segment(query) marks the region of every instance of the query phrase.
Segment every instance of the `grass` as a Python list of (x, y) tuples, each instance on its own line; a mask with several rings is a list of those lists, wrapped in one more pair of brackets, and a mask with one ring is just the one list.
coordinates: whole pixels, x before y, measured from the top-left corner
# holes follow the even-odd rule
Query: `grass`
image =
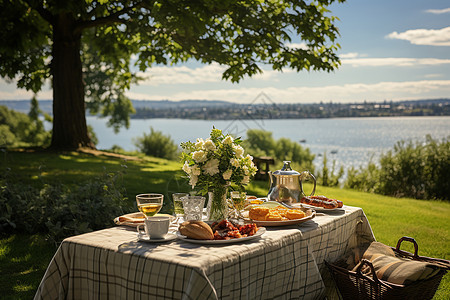
[[(133, 157), (118, 157), (77, 152), (57, 153), (14, 151), (6, 151), (0, 158), (0, 167), (2, 171), (9, 168), (18, 181), (36, 185), (46, 182), (78, 183), (106, 172), (123, 172), (122, 181), (126, 188), (131, 210), (135, 210), (135, 195), (142, 192), (157, 192), (165, 194), (168, 200), (171, 193), (179, 191), (189, 191), (190, 188), (182, 177), (181, 163), (143, 156)], [(348, 205), (362, 207), (367, 216), (377, 240), (393, 247), (401, 236), (410, 236), (415, 238), (419, 245), (419, 255), (446, 259), (450, 260), (450, 203), (437, 201), (422, 201), (404, 198), (395, 198), (343, 189), (318, 186), (316, 193), (339, 199)], [(9, 294), (11, 299), (27, 299), (32, 298), (51, 258), (57, 249), (55, 245), (47, 243), (43, 235), (33, 235), (16, 234), (0, 238), (0, 290), (4, 292), (1, 297)], [(450, 274), (446, 274), (434, 299), (450, 299)], [(269, 186), (268, 182), (253, 182), (248, 189), (248, 193), (259, 196), (266, 196)], [(412, 246), (407, 243), (401, 246), (406, 251), (413, 251)], [(166, 201), (164, 210), (170, 209), (171, 202)]]
[(0, 283), (1, 299), (32, 299), (48, 265), (57, 248), (54, 244), (51, 244), (46, 241), (44, 236), (38, 235), (31, 235), (18, 234), (0, 239), (0, 275)]

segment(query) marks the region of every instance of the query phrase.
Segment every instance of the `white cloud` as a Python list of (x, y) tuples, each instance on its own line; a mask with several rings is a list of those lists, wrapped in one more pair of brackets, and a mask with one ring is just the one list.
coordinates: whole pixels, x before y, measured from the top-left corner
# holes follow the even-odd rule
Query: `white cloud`
[[(218, 82), (222, 82), (222, 74), (225, 70), (227, 68), (216, 63), (211, 64), (196, 68), (191, 68), (184, 66), (169, 66), (153, 67), (144, 73), (142, 72), (137, 75), (147, 78), (145, 80), (139, 83), (139, 85), (143, 85), (156, 86), (166, 84), (197, 84)], [(259, 80), (270, 80), (277, 72), (270, 70), (264, 70), (263, 74), (255, 74), (252, 78)]]
[(350, 65), (354, 67), (367, 66), (376, 67), (391, 66), (402, 67), (406, 67), (422, 65), (430, 65), (434, 66), (439, 65), (450, 64), (450, 59), (423, 58), (349, 58), (347, 59), (341, 59), (342, 65)]
[(313, 87), (301, 87), (279, 88), (275, 87), (257, 88), (246, 88), (203, 90), (185, 91), (176, 93), (171, 96), (135, 94), (126, 94), (133, 99), (140, 99), (157, 100), (164, 99), (176, 101), (188, 99), (217, 100), (223, 100), (244, 103), (251, 103), (262, 91), (266, 94), (274, 101), (278, 103), (309, 103), (322, 101), (345, 102), (378, 101), (429, 98), (447, 97), (450, 92), (450, 80), (424, 80), (420, 81), (394, 82), (380, 82), (371, 84), (359, 83)]
[(299, 48), (305, 50), (309, 49), (308, 48), (307, 44), (303, 42), (301, 43), (289, 43), (288, 42), (287, 47), (291, 49)]
[[(10, 91), (4, 91), (0, 90), (0, 99), (3, 100), (25, 100), (30, 99), (34, 96), (33, 92), (25, 90), (26, 89), (14, 89)], [(47, 91), (42, 91), (37, 94), (37, 98), (39, 99), (43, 99), (47, 100), (53, 98), (52, 91), (50, 90), (45, 90)]]
[(347, 59), (356, 58), (360, 56), (360, 54), (355, 52), (349, 52), (351, 53), (347, 53), (339, 55), (340, 58), (343, 59)]
[(432, 73), (434, 74), (427, 74), (423, 76), (426, 78), (435, 78), (442, 77), (445, 75), (437, 73)]
[(450, 13), (450, 8), (446, 8), (442, 9), (429, 9), (424, 12), (435, 14), (437, 14)]
[(387, 34), (387, 38), (395, 39), (408, 40), (411, 44), (420, 45), (443, 46), (450, 46), (450, 27), (435, 30), (433, 29), (422, 29), (408, 30), (404, 32), (399, 33), (397, 32), (393, 32), (388, 35)]

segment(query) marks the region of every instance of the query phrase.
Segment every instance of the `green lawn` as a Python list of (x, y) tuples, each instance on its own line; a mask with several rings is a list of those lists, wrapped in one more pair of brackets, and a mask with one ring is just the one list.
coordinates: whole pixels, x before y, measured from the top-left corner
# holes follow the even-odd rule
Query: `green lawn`
[[(8, 151), (0, 154), (0, 168), (3, 172), (8, 167), (17, 179), (25, 183), (37, 184), (42, 181), (51, 182), (78, 183), (106, 172), (121, 171), (123, 183), (126, 188), (131, 210), (134, 210), (134, 197), (137, 193), (148, 192), (160, 192), (167, 196), (176, 191), (186, 191), (190, 188), (182, 177), (181, 163), (141, 156), (139, 160), (133, 159), (125, 159), (107, 156), (73, 152), (67, 153), (57, 153)], [(377, 241), (394, 246), (401, 236), (410, 236), (415, 238), (419, 245), (419, 255), (439, 258), (450, 259), (450, 203), (435, 201), (420, 201), (412, 199), (400, 199), (343, 189), (318, 186), (316, 193), (339, 199), (348, 205), (362, 207), (368, 218)], [(57, 246), (46, 242), (45, 236), (17, 234), (0, 238), (0, 288), (3, 293), (1, 298), (9, 294), (11, 299), (31, 299)], [(434, 299), (450, 299), (450, 274), (446, 274)], [(253, 182), (248, 189), (248, 193), (259, 196), (266, 196), (269, 186), (268, 182)], [(405, 244), (404, 250), (413, 251), (409, 244)], [(168, 201), (163, 209), (168, 210), (170, 205)]]

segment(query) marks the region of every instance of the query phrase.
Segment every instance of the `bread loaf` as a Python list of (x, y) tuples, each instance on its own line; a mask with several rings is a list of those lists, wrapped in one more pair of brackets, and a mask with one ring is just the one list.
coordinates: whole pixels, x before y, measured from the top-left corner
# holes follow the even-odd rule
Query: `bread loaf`
[(210, 226), (204, 222), (202, 221), (198, 221), (192, 220), (190, 221), (186, 221), (182, 223), (179, 227), (179, 232), (183, 235), (189, 238), (193, 239), (206, 240), (210, 240), (214, 239), (214, 235), (212, 230)]

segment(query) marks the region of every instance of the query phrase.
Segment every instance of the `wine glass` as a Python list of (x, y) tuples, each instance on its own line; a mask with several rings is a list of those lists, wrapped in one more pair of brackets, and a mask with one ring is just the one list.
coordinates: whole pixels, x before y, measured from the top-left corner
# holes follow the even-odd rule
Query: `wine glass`
[(148, 193), (144, 194), (140, 194), (136, 196), (136, 200), (139, 211), (140, 211), (144, 214), (146, 218), (149, 218), (157, 214), (160, 210), (163, 204), (163, 200), (164, 196), (162, 194), (152, 193)]
[(181, 220), (182, 220), (184, 216), (184, 212), (183, 203), (181, 199), (181, 198), (190, 195), (187, 193), (173, 193), (172, 196), (174, 207), (174, 212), (176, 216), (176, 219), (174, 223), (176, 223)]
[(232, 202), (234, 206), (236, 214), (238, 219), (243, 219), (242, 212), (240, 212), (244, 209), (246, 197), (246, 193), (245, 192), (233, 191), (230, 194)]

